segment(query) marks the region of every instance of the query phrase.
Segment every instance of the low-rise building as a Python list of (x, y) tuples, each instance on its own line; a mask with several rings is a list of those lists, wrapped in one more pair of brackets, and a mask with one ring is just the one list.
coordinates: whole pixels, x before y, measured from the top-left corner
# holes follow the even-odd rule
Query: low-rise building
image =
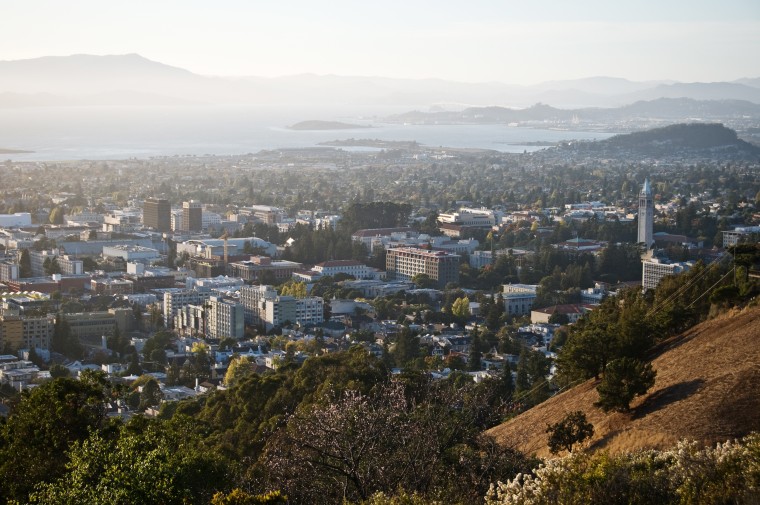
[(726, 248), (748, 240), (754, 235), (756, 240), (760, 240), (760, 226), (745, 226), (743, 227), (737, 227), (733, 230), (723, 231), (723, 247)]
[(535, 324), (548, 323), (553, 315), (563, 315), (567, 317), (569, 323), (576, 323), (580, 317), (593, 310), (593, 307), (585, 304), (565, 304), (563, 305), (556, 305), (539, 309), (535, 309), (531, 311), (531, 322)]
[(292, 277), (292, 274), (302, 268), (301, 264), (296, 262), (281, 260), (272, 260), (272, 258), (264, 256), (252, 256), (249, 261), (241, 261), (228, 264), (228, 270), (231, 276), (242, 278), (245, 282), (259, 282), (265, 273), (271, 273), (275, 281), (284, 281)]
[(131, 294), (134, 290), (134, 284), (132, 280), (109, 278), (100, 278), (96, 279), (92, 279), (90, 283), (90, 289), (93, 294), (111, 296), (121, 294)]
[(533, 303), (537, 296), (537, 285), (519, 284), (508, 284), (503, 286), (502, 293), (502, 297), (504, 301), (505, 312), (511, 316), (524, 316), (530, 314), (532, 309)]
[(375, 277), (375, 270), (356, 260), (329, 260), (316, 265), (311, 269), (323, 276), (334, 276), (337, 274), (343, 274), (350, 275), (357, 279), (367, 279)]
[(16, 351), (20, 349), (40, 349), (49, 350), (54, 330), (55, 319), (53, 315), (39, 316), (28, 316), (13, 310), (4, 310), (0, 316), (0, 349), (10, 349)]

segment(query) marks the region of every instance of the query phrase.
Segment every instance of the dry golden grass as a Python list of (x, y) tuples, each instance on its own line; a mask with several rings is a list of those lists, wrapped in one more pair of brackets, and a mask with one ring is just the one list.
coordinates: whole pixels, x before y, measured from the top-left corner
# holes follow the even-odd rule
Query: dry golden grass
[(598, 398), (597, 381), (590, 380), (556, 396), (513, 419), (487, 432), (501, 443), (541, 457), (549, 456), (545, 427), (563, 418), (569, 411), (582, 410), (596, 431), (588, 446), (590, 450), (601, 449), (618, 452), (649, 448), (666, 449), (681, 439), (695, 440), (706, 445), (739, 437), (760, 429), (760, 306), (706, 321), (683, 334), (664, 341), (654, 352), (653, 367), (657, 372), (655, 386), (645, 395), (634, 400), (629, 413), (605, 413), (592, 405)]

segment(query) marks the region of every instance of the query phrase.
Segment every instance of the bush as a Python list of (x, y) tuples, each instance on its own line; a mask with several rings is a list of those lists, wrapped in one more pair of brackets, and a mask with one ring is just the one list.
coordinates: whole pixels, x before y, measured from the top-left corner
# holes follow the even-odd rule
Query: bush
[(760, 434), (755, 433), (739, 441), (720, 444), (715, 448), (699, 448), (696, 443), (681, 442), (673, 449), (666, 451), (651, 450), (613, 456), (606, 453), (589, 454), (579, 453), (560, 459), (551, 460), (540, 466), (530, 474), (519, 475), (510, 482), (492, 485), (485, 499), (486, 505), (544, 505), (602, 503), (607, 504), (691, 504), (756, 503), (760, 492)]

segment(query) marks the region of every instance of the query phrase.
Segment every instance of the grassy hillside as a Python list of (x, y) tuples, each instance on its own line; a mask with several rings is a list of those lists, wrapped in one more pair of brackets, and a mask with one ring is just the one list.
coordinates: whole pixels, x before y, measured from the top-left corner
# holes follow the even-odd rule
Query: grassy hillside
[(515, 418), (488, 431), (501, 443), (540, 456), (548, 456), (546, 425), (560, 421), (569, 411), (582, 410), (596, 430), (589, 447), (617, 452), (648, 448), (664, 449), (673, 446), (679, 439), (689, 439), (708, 444), (743, 436), (754, 430), (760, 430), (760, 340), (760, 307), (754, 307), (738, 313), (728, 314), (703, 323), (680, 335), (666, 340), (653, 353), (653, 366), (657, 373), (655, 386), (645, 395), (633, 401), (630, 413), (605, 413), (592, 405), (599, 398), (595, 388), (599, 381), (590, 380), (556, 396)]

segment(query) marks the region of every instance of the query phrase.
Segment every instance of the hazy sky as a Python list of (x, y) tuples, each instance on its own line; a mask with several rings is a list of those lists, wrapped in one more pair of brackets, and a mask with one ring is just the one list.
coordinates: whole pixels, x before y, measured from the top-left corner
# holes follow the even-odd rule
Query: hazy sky
[(8, 60), (79, 53), (100, 54), (139, 53), (145, 57), (203, 74), (272, 76), (305, 73), (421, 78), (434, 77), (471, 82), (488, 81), (528, 84), (549, 80), (606, 75), (638, 80), (667, 79), (690, 81), (732, 80), (743, 77), (760, 77), (760, 0), (520, 0), (345, 1), (341, 0), (220, 0), (216, 2), (188, 0), (70, 1), (0, 0), (0, 60)]

